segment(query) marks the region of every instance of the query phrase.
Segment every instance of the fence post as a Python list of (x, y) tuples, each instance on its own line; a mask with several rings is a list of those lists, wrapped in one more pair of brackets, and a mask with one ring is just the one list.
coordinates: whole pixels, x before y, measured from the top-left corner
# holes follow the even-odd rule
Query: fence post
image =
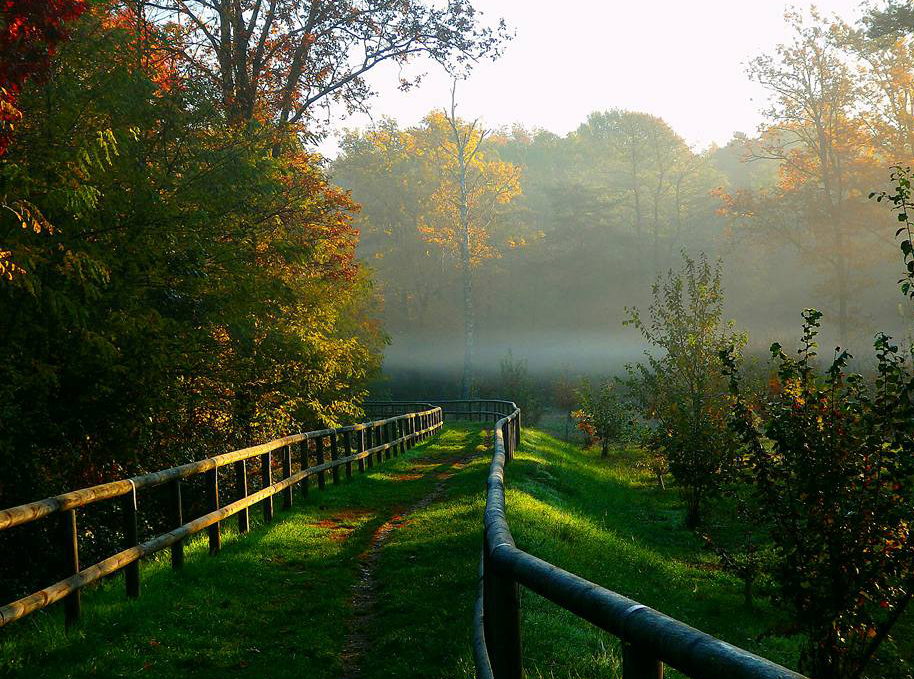
[[(344, 457), (348, 457), (352, 455), (352, 450), (351, 431), (348, 430), (344, 432), (343, 442), (344, 452)], [(351, 460), (348, 460), (345, 466), (347, 479), (351, 479), (352, 475), (352, 464)]]
[[(136, 489), (132, 482), (131, 491), (123, 497), (124, 523), (124, 549), (138, 546), (138, 523)], [(139, 568), (139, 559), (125, 566), (125, 575), (126, 593), (129, 598), (138, 598), (140, 591)]]
[(514, 419), (515, 449), (520, 446), (521, 440), (521, 414), (519, 411)]
[(401, 418), (397, 422), (397, 427), (398, 437), (400, 440), (399, 446), (400, 454), (404, 454), (406, 451), (406, 437), (405, 435), (406, 431), (405, 420)]
[[(358, 429), (358, 435), (356, 445), (356, 453), (363, 453), (365, 450), (365, 428)], [(365, 457), (360, 457), (358, 461), (358, 469), (360, 473), (365, 473)]]
[[(261, 454), (261, 468), (262, 488), (266, 488), (272, 485), (272, 460), (271, 451)], [(263, 508), (264, 520), (267, 522), (272, 521), (274, 515), (273, 506), (273, 497), (270, 495), (263, 499)]]
[(486, 644), (495, 679), (521, 679), (523, 674), (520, 623), (519, 584), (495, 573), (486, 538), (484, 536), (483, 569), (483, 614)]
[[(246, 460), (242, 459), (235, 462), (234, 465), (236, 492), (236, 499), (241, 500), (248, 496), (248, 483), (246, 465)], [(249, 520), (249, 509), (246, 507), (238, 512), (238, 527), (239, 533), (244, 533), (248, 532), (250, 523)]]
[[(208, 501), (208, 512), (219, 510), (218, 466), (206, 471), (206, 478)], [(221, 548), (221, 525), (218, 521), (208, 527), (209, 541), (209, 551), (211, 555), (217, 554)]]
[(381, 434), (383, 441), (383, 443), (386, 447), (384, 451), (384, 458), (389, 460), (392, 456), (392, 449), (390, 445), (392, 440), (391, 431), (391, 422), (385, 422), (381, 427)]
[[(62, 553), (62, 574), (65, 579), (79, 572), (78, 539), (76, 516), (76, 509), (62, 512), (60, 518)], [(70, 627), (77, 622), (81, 612), (81, 591), (77, 589), (66, 596), (64, 599), (66, 627)]]
[[(317, 465), (321, 465), (325, 462), (324, 451), (324, 436), (320, 436), (315, 439), (315, 449)], [(318, 472), (318, 487), (321, 491), (325, 489), (325, 472), (322, 470)]]
[(664, 673), (663, 663), (629, 643), (623, 643), (622, 672), (623, 679), (663, 679)]
[[(306, 438), (300, 445), (301, 469), (305, 471), (309, 466), (310, 440)], [(310, 474), (303, 477), (301, 482), (302, 494), (304, 498), (308, 498), (310, 479)]]
[[(336, 431), (334, 431), (330, 436), (331, 460), (336, 462), (339, 458), (338, 435)], [(332, 480), (334, 485), (339, 484), (339, 468), (335, 465), (332, 469)]]
[[(174, 479), (170, 485), (170, 496), (172, 511), (172, 523), (177, 527), (183, 526), (183, 507), (181, 487), (181, 479)], [(184, 556), (183, 548), (184, 542), (182, 539), (170, 546), (172, 568), (176, 570), (183, 566)]]
[[(292, 460), (291, 445), (287, 445), (282, 448), (283, 454), (283, 480), (288, 479), (292, 474)], [(291, 485), (283, 489), (283, 509), (286, 510), (291, 509), (293, 502), (293, 491)]]

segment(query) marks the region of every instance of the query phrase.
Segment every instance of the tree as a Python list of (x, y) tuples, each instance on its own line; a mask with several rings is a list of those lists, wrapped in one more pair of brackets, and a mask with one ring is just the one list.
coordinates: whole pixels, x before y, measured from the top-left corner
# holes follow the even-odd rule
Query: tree
[(472, 390), (474, 348), (476, 327), (474, 312), (472, 268), (475, 260), (494, 256), (488, 245), (488, 235), (500, 205), (510, 202), (520, 191), (518, 170), (509, 164), (496, 161), (487, 161), (483, 152), (483, 145), (490, 132), (481, 127), (478, 120), (466, 123), (458, 119), (456, 113), (456, 80), (452, 89), (451, 111), (442, 113), (452, 137), (438, 147), (438, 155), (450, 176), (443, 180), (436, 194), (436, 216), (423, 227), (431, 241), (451, 246), (457, 242), (463, 286), (463, 309), (465, 350), (461, 390), (462, 398), (469, 398)]
[(6, 0), (0, 18), (0, 157), (9, 145), (14, 126), (21, 117), (17, 102), (22, 87), (28, 79), (43, 80), (47, 77), (51, 58), (58, 44), (68, 38), (67, 24), (78, 18), (86, 9), (86, 0)]
[[(478, 13), (468, 0), (455, 0), (442, 6), (420, 0), (355, 0), (343, 2), (316, 0), (149, 0), (144, 4), (160, 12), (158, 20), (177, 20), (185, 37), (177, 52), (188, 70), (216, 87), (230, 120), (249, 121), (258, 118), (277, 122), (280, 128), (307, 122), (313, 135), (317, 124), (314, 107), (340, 103), (350, 110), (363, 110), (372, 93), (363, 76), (381, 63), (389, 61), (404, 65), (423, 53), (450, 70), (460, 70), (485, 57), (497, 57), (504, 42), (509, 37), (503, 21), (492, 27), (480, 25)], [(408, 89), (420, 79), (402, 80), (402, 88)]]
[[(512, 202), (520, 193), (520, 168), (498, 157), (503, 140), (481, 127), (478, 121), (468, 123), (456, 117), (456, 103), (449, 112), (430, 112), (421, 125), (401, 131), (389, 120), (361, 135), (348, 135), (342, 156), (333, 166), (336, 179), (351, 188), (356, 198), (384, 195), (376, 204), (368, 204), (359, 222), (365, 232), (365, 255), (374, 261), (389, 302), (404, 303), (391, 314), (400, 314), (407, 306), (413, 315), (407, 320), (424, 319), (448, 282), (445, 276), (456, 267), (462, 291), (458, 313), (440, 304), (439, 317), (444, 324), (454, 317), (463, 319), (464, 350), (461, 392), (470, 393), (473, 374), (473, 350), (476, 332), (474, 278), (483, 261), (499, 257), (502, 251), (519, 243), (506, 224)], [(413, 274), (404, 279), (404, 270)]]
[(704, 255), (696, 262), (683, 253), (683, 264), (680, 270), (658, 278), (653, 287), (653, 301), (645, 319), (637, 308), (629, 308), (626, 323), (639, 331), (646, 342), (660, 350), (658, 356), (646, 352), (647, 362), (628, 367), (630, 387), (646, 421), (653, 429), (647, 436), (648, 449), (663, 455), (682, 490), (687, 504), (686, 525), (692, 529), (699, 524), (704, 501), (718, 493), (732, 470), (737, 443), (727, 427), (728, 406), (726, 386), (721, 375), (720, 350), (730, 346), (740, 347), (745, 344), (746, 337), (732, 332), (731, 325), (723, 322), (723, 295), (720, 263), (712, 267)]
[(600, 186), (601, 190), (615, 196), (624, 210), (621, 221), (633, 230), (639, 262), (649, 261), (652, 274), (661, 271), (683, 240), (685, 224), (696, 204), (706, 198), (708, 192), (719, 180), (707, 166), (704, 156), (695, 155), (682, 139), (661, 119), (651, 115), (631, 111), (613, 110), (592, 113), (573, 135), (579, 158), (586, 159), (581, 165), (582, 170), (596, 163), (599, 173), (589, 172), (588, 184)]
[[(813, 11), (809, 20), (792, 11), (785, 15), (795, 34), (792, 43), (779, 46), (775, 55), (762, 55), (751, 62), (748, 75), (771, 93), (771, 101), (760, 140), (749, 147), (750, 158), (774, 160), (779, 164), (779, 184), (772, 189), (744, 190), (724, 195), (724, 211), (742, 219), (749, 232), (776, 248), (787, 244), (799, 254), (803, 263), (823, 274), (822, 294), (833, 303), (841, 343), (846, 345), (858, 313), (853, 301), (874, 282), (870, 271), (888, 251), (884, 237), (872, 228), (872, 208), (863, 200), (870, 187), (877, 185), (886, 159), (880, 152), (880, 129), (870, 111), (878, 111), (879, 105), (865, 96), (868, 85), (875, 85), (876, 69), (860, 82), (854, 77), (847, 51), (852, 32), (841, 23), (829, 24)], [(896, 70), (894, 80), (880, 83), (891, 95), (901, 94), (905, 71)], [(901, 144), (891, 152), (904, 152)]]
[(272, 155), (278, 132), (251, 133), (229, 124), (209, 89), (149, 55), (175, 36), (154, 24), (144, 31), (144, 59), (136, 60), (136, 16), (118, 3), (96, 2), (71, 27), (72, 40), (60, 44), (46, 81), (27, 81), (18, 100), (24, 117), (0, 165), (0, 191), (41, 213), (55, 233), (22, 228), (20, 214), (0, 210), (0, 239), (23, 271), (0, 285), (0, 458), (5, 471), (0, 487), (0, 504), (5, 506), (183, 462), (297, 430), (337, 424), (360, 416), (366, 381), (378, 371), (384, 337), (372, 315), (375, 304), (367, 275), (353, 258), (357, 234), (350, 219), (355, 206), (345, 193), (329, 184), (316, 157), (305, 152), (292, 134), (279, 137), (287, 153)]
[(724, 355), (735, 401), (732, 427), (742, 440), (758, 500), (755, 518), (769, 529), (775, 548), (776, 599), (806, 635), (801, 656), (801, 670), (825, 679), (856, 679), (887, 637), (914, 595), (914, 555), (909, 528), (914, 520), (911, 486), (914, 475), (912, 391), (914, 376), (888, 337), (880, 334), (875, 340), (877, 380), (871, 388), (863, 377), (845, 372), (850, 355), (839, 348), (826, 372), (820, 374), (815, 365), (820, 312), (810, 309), (804, 311), (803, 339), (796, 358), (790, 358), (776, 342), (770, 349), (778, 365), (778, 389), (756, 404), (744, 395), (734, 358)]

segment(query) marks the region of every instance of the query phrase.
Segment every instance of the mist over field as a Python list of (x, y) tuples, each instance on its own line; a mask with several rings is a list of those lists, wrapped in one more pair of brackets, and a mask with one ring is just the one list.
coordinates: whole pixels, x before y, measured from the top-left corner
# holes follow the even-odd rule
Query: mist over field
[[(641, 79), (629, 79), (615, 89), (612, 71), (586, 89), (558, 85), (568, 106), (547, 99), (535, 113), (501, 95), (493, 69), (509, 80), (517, 64), (511, 50), (535, 56), (532, 42), (544, 28), (531, 18), (500, 64), (485, 65), (469, 79), (449, 82), (436, 72), (410, 97), (383, 96), (373, 116), (335, 136), (329, 173), (360, 204), (358, 257), (373, 271), (381, 318), (390, 342), (384, 352), (385, 387), (405, 395), (421, 375), (433, 376), (448, 394), (467, 389), (468, 382), (490, 383), (507, 357), (526, 362), (530, 374), (545, 379), (563, 372), (583, 376), (616, 375), (652, 347), (625, 322), (634, 306), (647, 313), (656, 276), (682, 267), (682, 254), (721, 263), (725, 317), (749, 337), (745, 353), (766, 361), (772, 341), (791, 348), (801, 336), (801, 310), (814, 307), (824, 313), (819, 339), (823, 361), (839, 346), (852, 352), (854, 368), (867, 371), (875, 334), (885, 332), (904, 344), (912, 316), (898, 291), (899, 267), (892, 210), (867, 196), (890, 188), (891, 167), (910, 158), (910, 114), (894, 105), (907, 89), (901, 74), (914, 63), (907, 45), (868, 32), (857, 3), (837, 2), (814, 9), (758, 10), (757, 31), (720, 49), (728, 50), (719, 70), (684, 71), (688, 66), (644, 56)], [(651, 83), (668, 76), (693, 84), (697, 98), (657, 99)], [(712, 42), (720, 26), (706, 23), (689, 27)], [(799, 77), (810, 63), (821, 69), (810, 83)], [(672, 46), (684, 35), (666, 37)], [(577, 107), (575, 123), (567, 106)]]

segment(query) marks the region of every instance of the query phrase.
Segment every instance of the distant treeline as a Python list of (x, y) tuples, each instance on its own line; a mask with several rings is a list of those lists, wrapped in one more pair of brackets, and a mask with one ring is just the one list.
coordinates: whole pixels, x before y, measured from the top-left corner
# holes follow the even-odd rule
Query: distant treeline
[[(678, 262), (680, 250), (723, 258), (728, 312), (759, 347), (797, 327), (797, 309), (814, 306), (823, 310), (826, 341), (867, 347), (876, 328), (906, 333), (911, 314), (900, 312), (890, 279), (879, 273), (895, 256), (887, 214), (867, 195), (886, 186), (891, 165), (914, 159), (914, 119), (904, 103), (914, 100), (914, 42), (909, 36), (881, 35), (818, 16), (787, 15), (795, 36), (783, 49), (750, 62), (749, 75), (772, 94), (763, 128), (755, 135), (737, 134), (727, 145), (696, 151), (666, 123), (653, 115), (623, 110), (594, 112), (568, 136), (520, 127), (491, 131), (481, 145), (481, 158), (469, 177), (480, 189), (470, 199), (477, 354), (484, 370), (497, 371), (497, 361), (512, 347), (516, 356), (529, 358), (531, 371), (557, 372), (565, 361), (582, 370), (615, 368), (641, 354), (638, 338), (620, 330), (625, 306), (645, 303), (656, 275)], [(462, 355), (462, 275), (453, 225), (456, 188), (453, 141), (443, 111), (432, 112), (419, 124), (407, 128), (390, 119), (346, 136), (331, 176), (364, 206), (356, 221), (362, 235), (358, 253), (375, 272), (385, 302), (383, 318), (393, 341), (386, 366), (396, 374), (417, 357), (430, 369), (443, 358), (454, 366)], [(516, 177), (518, 188), (497, 192)]]

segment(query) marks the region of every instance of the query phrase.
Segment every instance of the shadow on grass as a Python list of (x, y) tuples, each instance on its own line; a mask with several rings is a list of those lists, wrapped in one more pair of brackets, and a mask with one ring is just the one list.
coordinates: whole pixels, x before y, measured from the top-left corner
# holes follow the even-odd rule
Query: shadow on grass
[[(305, 500), (296, 489), (293, 510), (282, 512), (276, 497), (277, 519), (269, 526), (263, 525), (259, 506), (251, 507), (252, 531), (239, 536), (234, 518), (223, 522), (223, 549), (217, 557), (208, 556), (206, 537), (198, 535), (185, 547), (185, 566), (180, 572), (171, 572), (167, 551), (143, 562), (141, 569), (142, 592), (138, 601), (125, 600), (122, 575), (83, 592), (83, 619), (66, 633), (58, 605), (0, 631), (0, 673), (5, 677), (82, 677), (89, 676), (210, 677), (339, 677), (339, 651), (344, 635), (348, 604), (357, 575), (357, 556), (365, 549), (375, 529), (397, 508), (413, 501), (434, 486), (434, 478), (394, 484), (389, 478), (426, 463), (433, 469), (453, 454), (452, 435), (446, 433), (406, 453), (334, 487), (329, 481), (325, 493), (313, 487)], [(342, 541), (332, 518), (342, 516), (348, 529)]]

